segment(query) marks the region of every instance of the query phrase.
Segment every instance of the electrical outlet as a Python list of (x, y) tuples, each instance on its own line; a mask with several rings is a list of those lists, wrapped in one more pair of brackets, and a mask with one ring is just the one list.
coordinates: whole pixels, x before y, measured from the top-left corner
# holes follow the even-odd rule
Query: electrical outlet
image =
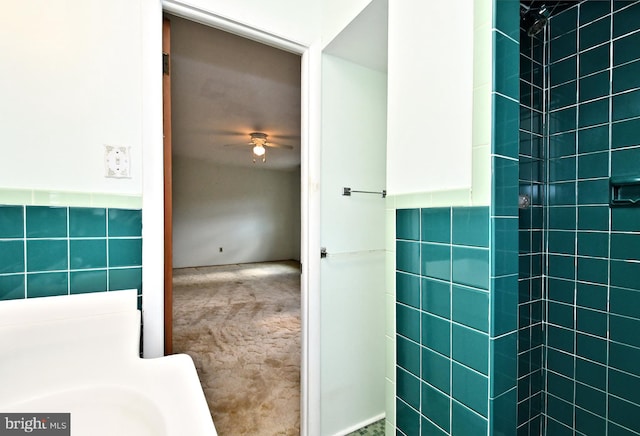
[(105, 145), (104, 159), (105, 163), (105, 177), (110, 178), (130, 178), (130, 170), (129, 147)]

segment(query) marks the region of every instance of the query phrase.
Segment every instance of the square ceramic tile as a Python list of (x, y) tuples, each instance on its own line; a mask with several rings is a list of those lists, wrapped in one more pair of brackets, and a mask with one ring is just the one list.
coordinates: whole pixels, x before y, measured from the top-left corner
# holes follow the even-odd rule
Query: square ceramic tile
[[(552, 395), (547, 395), (547, 411), (549, 417), (558, 422), (563, 424), (569, 428), (573, 426), (573, 422), (574, 406), (570, 403)], [(559, 435), (564, 434), (559, 431), (554, 429), (552, 433), (549, 434)], [(553, 427), (549, 426), (547, 431), (551, 432)]]
[(418, 276), (400, 272), (396, 272), (396, 295), (397, 301), (416, 308), (420, 308), (420, 279)]
[(422, 348), (422, 379), (434, 387), (449, 395), (450, 392), (450, 370), (451, 362), (449, 358), (427, 348)]
[(95, 292), (102, 292), (107, 291), (107, 270), (97, 270), (95, 271), (78, 271), (70, 272), (70, 293), (73, 294)]
[(576, 353), (580, 356), (602, 364), (607, 362), (607, 344), (606, 340), (579, 333), (576, 336)]
[(399, 398), (396, 403), (396, 427), (406, 435), (416, 435), (420, 434), (420, 417), (419, 413), (401, 400)]
[(606, 366), (581, 358), (575, 358), (575, 374), (576, 380), (602, 390), (606, 390), (607, 376), (607, 370)]
[(121, 269), (109, 269), (108, 273), (109, 279), (109, 291), (120, 290), (137, 289), (140, 293), (142, 289), (142, 268), (125, 268)]
[(490, 401), (491, 417), (490, 423), (491, 427), (491, 434), (509, 434), (513, 432), (517, 425), (517, 417), (516, 412), (517, 406), (516, 389), (513, 389), (508, 392)]
[(639, 170), (637, 164), (639, 158), (640, 160), (640, 147), (635, 147), (631, 148), (614, 150), (611, 154), (611, 177), (629, 177), (634, 178), (638, 176)]
[(628, 33), (634, 31), (638, 30), (637, 18), (640, 13), (640, 4), (634, 3), (633, 5), (618, 12), (613, 15), (613, 36), (614, 38)]
[(106, 209), (102, 208), (78, 208), (74, 207), (69, 209), (69, 237), (106, 237)]
[(26, 236), (29, 238), (42, 238), (67, 237), (67, 208), (59, 207), (37, 206), (26, 206)]
[(609, 366), (629, 373), (640, 377), (640, 366), (636, 364), (640, 358), (640, 349), (613, 342), (610, 342), (609, 347), (609, 360), (608, 362)]
[(108, 235), (111, 237), (122, 237), (126, 236), (137, 237), (141, 236), (142, 224), (142, 210), (118, 209), (108, 209)]
[(569, 378), (573, 378), (575, 371), (575, 356), (571, 354), (550, 348), (547, 351), (547, 370), (551, 371), (554, 373), (562, 375)]
[(579, 38), (579, 47), (580, 51), (583, 51), (608, 41), (610, 37), (611, 27), (611, 21), (608, 16), (599, 20), (590, 23), (580, 29)]
[(24, 252), (24, 240), (9, 240), (7, 241), (0, 241), (0, 274), (9, 273), (17, 273), (25, 271)]
[(605, 392), (593, 388), (579, 383), (577, 383), (575, 387), (576, 390), (575, 395), (575, 401), (576, 405), (590, 412), (602, 417), (606, 416), (606, 396)]
[(66, 295), (68, 294), (68, 274), (65, 272), (56, 272), (52, 273), (47, 273), (27, 274), (27, 297), (29, 298), (49, 296)]
[(450, 356), (451, 330), (451, 323), (447, 320), (424, 313), (422, 315), (422, 335), (421, 344), (437, 352), (446, 356)]
[(630, 92), (617, 95), (612, 97), (612, 120), (617, 121), (629, 118), (632, 118), (640, 116), (640, 104), (638, 104), (640, 97), (640, 90)]
[(43, 271), (66, 270), (68, 267), (68, 245), (67, 240), (53, 240), (44, 239), (40, 240), (28, 240), (26, 249), (27, 265), (27, 271), (32, 272)]
[(609, 71), (605, 70), (605, 71), (585, 77), (579, 79), (579, 102), (582, 103), (607, 96), (610, 92), (610, 84)]
[(448, 243), (452, 240), (450, 234), (451, 228), (451, 208), (430, 208), (421, 210), (422, 242), (429, 242)]
[(25, 298), (25, 274), (15, 274), (13, 275), (0, 275), (0, 300), (4, 300), (17, 299)]
[(519, 57), (519, 46), (517, 42), (496, 31), (493, 31), (493, 56), (494, 60), (493, 77), (493, 90), (514, 99), (518, 99), (519, 95), (519, 70), (518, 64), (511, 61)]
[(452, 328), (452, 358), (458, 362), (476, 370), (484, 374), (488, 374), (488, 367), (489, 345), (488, 335), (479, 332), (453, 323)]
[(483, 435), (487, 433), (488, 424), (486, 419), (475, 413), (468, 408), (457, 401), (452, 401), (451, 426), (451, 435)]
[(396, 333), (417, 342), (420, 342), (420, 312), (416, 309), (400, 304), (396, 304)]
[(585, 434), (606, 434), (606, 420), (598, 416), (580, 408), (576, 408), (575, 413), (575, 426), (576, 430)]
[(396, 212), (396, 239), (420, 240), (420, 209), (398, 209)]
[(422, 404), (421, 413), (437, 425), (445, 430), (449, 430), (450, 410), (450, 398), (438, 390), (424, 383), (422, 385)]
[(574, 401), (574, 387), (575, 383), (572, 379), (552, 372), (547, 372), (547, 393), (564, 400), (570, 403)]
[(577, 104), (577, 81), (570, 81), (558, 86), (551, 88), (549, 92), (549, 110), (556, 110)]
[(396, 241), (396, 268), (401, 271), (409, 273), (418, 274), (420, 273), (420, 243), (409, 241)]
[(494, 2), (493, 13), (493, 23), (494, 27), (517, 41), (520, 32), (519, 23), (519, 17), (520, 11), (518, 2), (511, 0), (497, 0)]
[(426, 311), (432, 314), (445, 318), (451, 318), (451, 284), (447, 282), (423, 278), (422, 281), (422, 310)]
[(614, 260), (610, 260), (610, 285), (612, 286), (631, 289), (640, 290), (640, 284), (637, 279), (640, 275), (640, 263), (622, 261)]
[(580, 53), (579, 58), (579, 72), (580, 78), (584, 76), (607, 69), (609, 66), (609, 58), (610, 44), (604, 44), (587, 51)]
[(69, 240), (70, 260), (70, 269), (106, 268), (107, 264), (107, 248), (106, 239), (78, 239), (78, 240)]
[(0, 206), (0, 238), (24, 238), (24, 206)]
[(567, 329), (551, 325), (548, 327), (547, 338), (547, 345), (552, 347), (569, 353), (573, 353), (575, 345), (574, 335), (572, 330)]
[(396, 383), (396, 392), (398, 397), (408, 404), (417, 409), (420, 409), (420, 379), (400, 368), (397, 368)]
[(549, 66), (549, 82), (551, 86), (558, 85), (573, 80), (577, 79), (576, 73), (577, 67), (577, 56), (571, 56), (559, 62), (554, 63)]
[(493, 94), (492, 100), (493, 102), (493, 117), (492, 140), (492, 153), (509, 157), (516, 158), (518, 153), (518, 141), (519, 135), (518, 128), (520, 112), (519, 112), (518, 103), (501, 95)]
[(605, 16), (606, 15), (611, 13), (611, 6), (610, 2), (593, 1), (589, 2), (585, 2), (580, 5), (579, 12), (579, 23), (581, 26), (589, 23)]
[(550, 62), (552, 63), (571, 55), (572, 54), (576, 53), (577, 43), (577, 31), (571, 31), (555, 39), (551, 40), (549, 48), (550, 56)]
[(640, 348), (640, 338), (637, 334), (638, 328), (640, 328), (640, 320), (638, 319), (629, 318), (616, 315), (609, 315), (609, 324), (610, 340), (628, 345), (634, 346)]
[(428, 243), (421, 243), (421, 275), (444, 280), (450, 280), (451, 274), (451, 247), (447, 245), (434, 244)]
[(609, 121), (609, 98), (600, 98), (602, 99), (595, 100), (585, 103), (581, 103), (578, 107), (578, 127), (581, 128), (606, 123)]
[(408, 340), (403, 337), (398, 335), (396, 338), (396, 359), (398, 365), (416, 376), (420, 377), (420, 349), (419, 345)]
[(631, 146), (640, 144), (640, 119), (633, 119), (631, 120), (626, 120), (612, 124), (612, 131), (611, 148), (613, 149)]
[(578, 153), (587, 153), (601, 151), (608, 151), (609, 147), (609, 128), (608, 124), (603, 126), (593, 127), (578, 130)]
[(499, 396), (516, 386), (517, 376), (517, 334), (514, 332), (496, 339), (491, 339), (491, 349), (492, 359), (490, 375), (490, 394), (492, 398)]
[(452, 279), (454, 283), (465, 285), (482, 289), (488, 289), (490, 272), (489, 267), (489, 250), (485, 249), (477, 248), (453, 247), (452, 254)]
[(620, 66), (613, 69), (613, 78), (612, 85), (613, 87), (612, 92), (616, 93), (625, 91), (640, 87), (640, 61), (636, 61)]
[(457, 322), (484, 332), (488, 332), (489, 324), (489, 293), (487, 292), (454, 285), (452, 288), (452, 319)]
[(467, 208), (452, 208), (453, 215), (452, 220), (452, 243), (456, 245), (460, 245), (482, 247), (489, 247), (489, 207), (471, 207)]
[(581, 307), (589, 308), (604, 311), (606, 311), (607, 306), (608, 294), (607, 287), (603, 285), (584, 283), (577, 283), (576, 288), (576, 304)]

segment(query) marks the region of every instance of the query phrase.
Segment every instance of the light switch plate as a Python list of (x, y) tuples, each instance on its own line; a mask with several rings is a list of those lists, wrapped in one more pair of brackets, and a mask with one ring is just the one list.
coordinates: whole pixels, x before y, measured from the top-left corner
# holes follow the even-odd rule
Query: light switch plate
[(105, 160), (105, 177), (110, 178), (130, 178), (130, 168), (129, 147), (105, 145), (104, 162)]

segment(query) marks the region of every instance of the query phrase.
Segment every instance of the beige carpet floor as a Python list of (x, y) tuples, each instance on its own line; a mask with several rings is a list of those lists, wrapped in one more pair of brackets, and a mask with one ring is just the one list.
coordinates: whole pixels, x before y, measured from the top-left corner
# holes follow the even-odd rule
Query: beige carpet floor
[(219, 436), (252, 435), (299, 435), (300, 420), (300, 263), (287, 261), (210, 267), (174, 269), (174, 297), (173, 301), (174, 329), (173, 344), (175, 353), (188, 353), (194, 360)]

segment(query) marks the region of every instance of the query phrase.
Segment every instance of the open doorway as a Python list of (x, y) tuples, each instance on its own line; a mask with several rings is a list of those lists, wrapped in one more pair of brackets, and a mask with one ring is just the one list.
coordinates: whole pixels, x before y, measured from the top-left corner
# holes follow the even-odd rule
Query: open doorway
[[(169, 16), (171, 24), (172, 199), (172, 231), (173, 290), (172, 307), (173, 352), (188, 352), (194, 359), (218, 429), (223, 433), (223, 426), (249, 434), (298, 434), (300, 430), (300, 227), (301, 223), (300, 206), (300, 56), (270, 47), (178, 17)], [(278, 416), (275, 422), (260, 421), (258, 417), (265, 411), (264, 416)], [(291, 387), (291, 379), (296, 379), (297, 389)], [(273, 384), (283, 381), (281, 389)], [(288, 419), (283, 413), (294, 414)]]

